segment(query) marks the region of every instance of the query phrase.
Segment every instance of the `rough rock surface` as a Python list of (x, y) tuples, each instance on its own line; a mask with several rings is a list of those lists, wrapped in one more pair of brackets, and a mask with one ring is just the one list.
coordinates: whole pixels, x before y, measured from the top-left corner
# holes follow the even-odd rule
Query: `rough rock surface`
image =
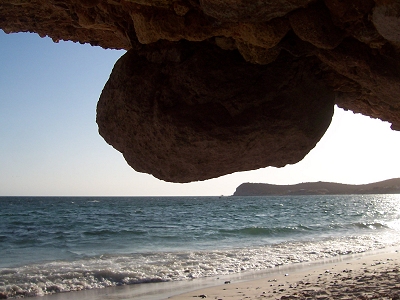
[(210, 174), (214, 177), (237, 171), (259, 168), (268, 165), (280, 167), (300, 160), (316, 145), (327, 129), (333, 114), (334, 92), (321, 78), (325, 77), (318, 66), (318, 60), (314, 56), (303, 61), (283, 53), (274, 63), (266, 65), (248, 64), (236, 51), (227, 52), (208, 43), (189, 44), (181, 42), (161, 46), (166, 52), (161, 54), (157, 48), (144, 51), (128, 51), (116, 64), (99, 100), (97, 114), (100, 134), (112, 145), (122, 153), (129, 164), (136, 170), (145, 172), (151, 169), (153, 176), (177, 182), (184, 182), (209, 178)]
[(281, 166), (299, 161), (314, 147), (329, 125), (334, 103), (345, 109), (393, 123), (391, 128), (400, 131), (400, 0), (167, 0), (2, 0), (0, 4), (0, 26), (5, 32), (30, 31), (49, 36), (55, 41), (68, 40), (111, 48), (129, 50), (117, 63), (99, 101), (97, 121), (101, 135), (112, 145), (121, 152), (132, 167), (141, 172), (146, 172), (164, 180), (182, 182), (211, 178), (236, 171), (253, 169), (268, 166)]

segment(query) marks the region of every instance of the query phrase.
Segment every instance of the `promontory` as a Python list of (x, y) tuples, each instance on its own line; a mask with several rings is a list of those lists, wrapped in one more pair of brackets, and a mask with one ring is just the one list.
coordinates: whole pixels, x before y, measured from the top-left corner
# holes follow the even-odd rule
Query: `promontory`
[(361, 194), (400, 194), (400, 178), (397, 178), (368, 184), (355, 185), (327, 182), (310, 182), (291, 185), (278, 185), (262, 183), (244, 183), (238, 186), (233, 196), (253, 196), (292, 195), (338, 195)]

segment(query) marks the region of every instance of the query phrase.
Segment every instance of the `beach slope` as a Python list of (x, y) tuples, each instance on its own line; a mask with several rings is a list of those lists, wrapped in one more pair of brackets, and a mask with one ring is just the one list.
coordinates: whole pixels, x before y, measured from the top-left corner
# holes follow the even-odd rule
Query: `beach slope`
[(172, 300), (195, 299), (228, 299), (232, 300), (253, 299), (400, 299), (400, 280), (399, 253), (395, 248), (391, 248), (387, 252), (370, 254), (366, 253), (351, 257), (344, 256), (342, 260), (336, 262), (315, 264), (311, 265), (304, 264), (296, 270), (288, 271), (288, 270), (272, 274), (262, 279), (240, 282), (227, 282), (215, 287), (195, 291), (168, 298)]

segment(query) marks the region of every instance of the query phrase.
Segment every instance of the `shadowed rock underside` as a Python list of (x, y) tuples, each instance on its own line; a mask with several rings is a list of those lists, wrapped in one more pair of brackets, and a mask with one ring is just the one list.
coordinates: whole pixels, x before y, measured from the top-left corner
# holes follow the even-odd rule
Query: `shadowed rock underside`
[(0, 27), (6, 32), (32, 31), (42, 36), (50, 36), (54, 41), (67, 40), (109, 48), (129, 50), (116, 64), (99, 100), (97, 112), (99, 131), (106, 141), (122, 153), (129, 164), (137, 171), (149, 173), (160, 179), (176, 182), (184, 182), (207, 179), (234, 172), (270, 166), (280, 167), (300, 161), (318, 142), (330, 124), (334, 104), (346, 109), (392, 123), (392, 129), (400, 131), (400, 0), (327, 0), (323, 1), (299, 0), (185, 0), (181, 1), (163, 0), (3, 0), (0, 6)]

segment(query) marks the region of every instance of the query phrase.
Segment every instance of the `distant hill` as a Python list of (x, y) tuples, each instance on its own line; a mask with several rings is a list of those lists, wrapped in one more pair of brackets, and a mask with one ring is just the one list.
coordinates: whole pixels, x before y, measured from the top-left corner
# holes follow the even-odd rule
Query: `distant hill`
[(359, 185), (342, 184), (338, 183), (322, 182), (301, 183), (293, 185), (277, 185), (261, 183), (244, 183), (238, 186), (233, 196), (252, 196), (275, 195), (335, 195), (358, 194), (400, 194), (400, 178), (396, 178), (374, 183)]

